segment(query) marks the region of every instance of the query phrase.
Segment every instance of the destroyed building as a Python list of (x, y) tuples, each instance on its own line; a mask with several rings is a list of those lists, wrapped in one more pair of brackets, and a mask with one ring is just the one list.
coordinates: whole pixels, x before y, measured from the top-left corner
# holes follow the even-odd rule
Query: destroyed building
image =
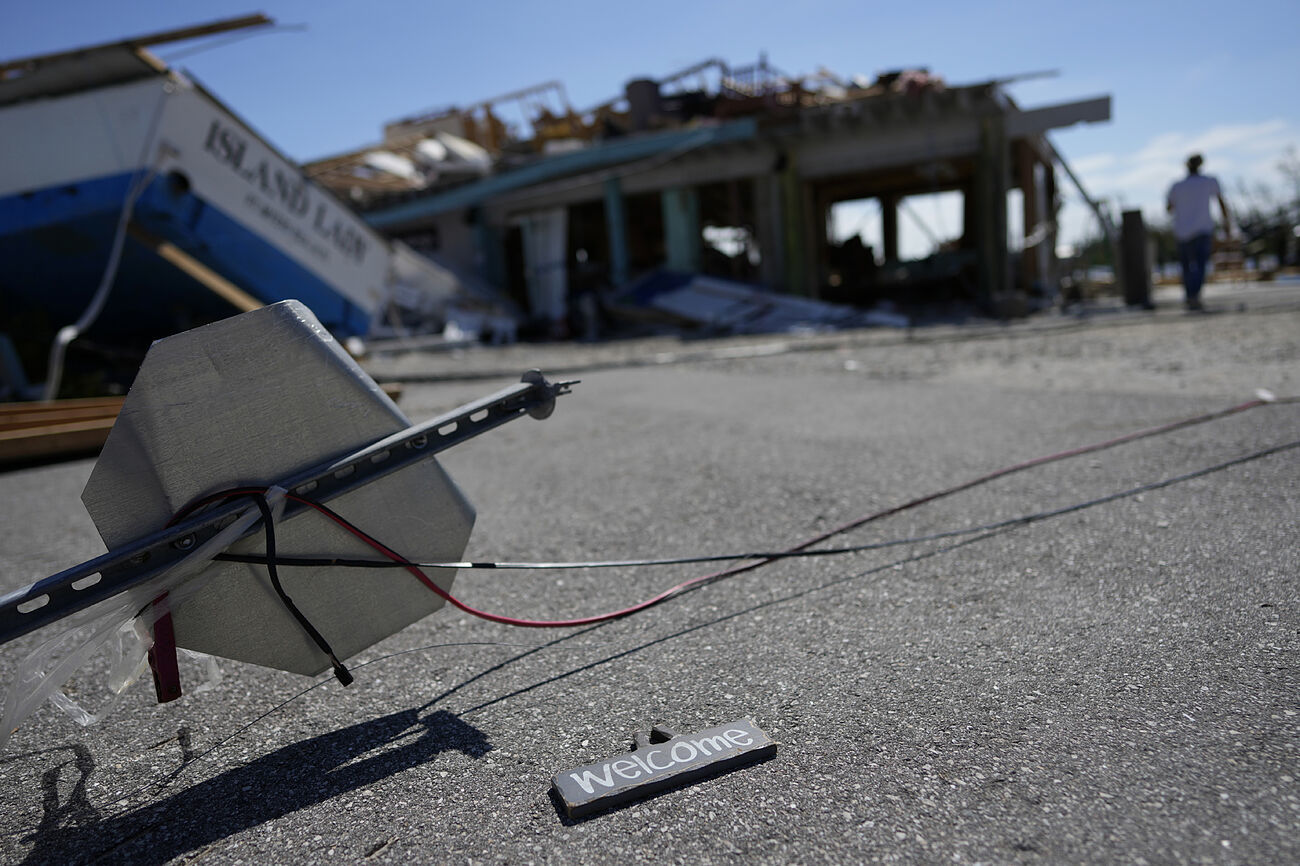
[(264, 15), (251, 15), (38, 56), (0, 61), (0, 371), (0, 398), (58, 395), (64, 365), (77, 368), (82, 392), (125, 388), (149, 344), (162, 336), (285, 299), (307, 302), (334, 337), (371, 339), (441, 327), (462, 307), (506, 316), (511, 308), (491, 292), (481, 295), (406, 246), (380, 235), (328, 191), (310, 182), (299, 167), (190, 74), (167, 66), (149, 48), (273, 25)]
[[(954, 86), (920, 69), (849, 81), (826, 71), (802, 79), (785, 75), (764, 60), (740, 69), (712, 59), (661, 79), (632, 79), (619, 97), (584, 111), (571, 109), (562, 85), (552, 82), (463, 108), (445, 108), (387, 124), (381, 143), (307, 165), (308, 175), (360, 209), (370, 224), (432, 257), (460, 275), (473, 275), (509, 293), (534, 320), (562, 321), (586, 293), (614, 296), (636, 281), (654, 283), (658, 272), (710, 275), (776, 293), (868, 307), (886, 300), (904, 310), (958, 302), (992, 315), (1011, 315), (1053, 299), (1059, 276), (1055, 251), (1059, 156), (1045, 135), (1051, 129), (1110, 119), (1110, 96), (1024, 110), (1010, 98), (1004, 80)], [(924, 260), (902, 261), (899, 249), (899, 214), (908, 197), (960, 192), (963, 216), (959, 235), (939, 239)], [(828, 225), (837, 202), (878, 200), (883, 224), (879, 250), (864, 245), (856, 234), (837, 244)], [(1008, 237), (1010, 207), (1019, 208), (1019, 237)]]

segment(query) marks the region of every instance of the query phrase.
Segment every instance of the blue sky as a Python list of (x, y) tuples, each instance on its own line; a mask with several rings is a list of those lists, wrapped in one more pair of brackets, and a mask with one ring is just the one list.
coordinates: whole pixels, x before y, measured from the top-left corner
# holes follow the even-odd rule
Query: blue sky
[[(1165, 188), (1182, 173), (1181, 162), (1192, 149), (1206, 152), (1206, 172), (1219, 176), (1232, 203), (1239, 182), (1281, 190), (1283, 180), (1275, 166), (1289, 147), (1300, 148), (1300, 27), (1294, 0), (1223, 2), (936, 2), (915, 4), (856, 2), (594, 2), (470, 2), (254, 0), (126, 0), (0, 0), (0, 60), (49, 52), (262, 10), (283, 25), (306, 25), (230, 41), (217, 37), (204, 50), (177, 57), (204, 43), (158, 46), (157, 53), (189, 71), (288, 155), (304, 161), (377, 141), (383, 122), (436, 106), (464, 104), (543, 81), (560, 80), (572, 105), (582, 109), (616, 95), (629, 77), (659, 77), (711, 56), (746, 65), (765, 51), (771, 63), (789, 74), (811, 74), (821, 66), (846, 76), (920, 65), (958, 85), (1050, 68), (1061, 75), (1012, 85), (1011, 94), (1025, 107), (1109, 93), (1114, 98), (1111, 123), (1059, 131), (1052, 138), (1094, 194), (1159, 218)], [(917, 202), (917, 217), (950, 230), (960, 222), (948, 203)], [(1073, 240), (1089, 228), (1087, 212), (1073, 196), (1064, 216), (1064, 241)]]

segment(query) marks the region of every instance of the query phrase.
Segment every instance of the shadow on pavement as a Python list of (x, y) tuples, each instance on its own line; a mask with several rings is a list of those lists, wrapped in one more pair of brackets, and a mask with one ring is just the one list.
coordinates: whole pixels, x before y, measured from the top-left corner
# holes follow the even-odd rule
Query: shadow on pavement
[[(95, 768), (90, 754), (78, 748), (74, 759), (47, 772), (43, 782), (45, 797), (43, 820), (31, 837), (36, 843), (23, 864), (68, 863), (99, 861), (161, 864), (232, 835), (368, 785), (432, 759), (442, 751), (456, 750), (478, 759), (494, 748), (485, 735), (460, 717), (692, 633), (846, 583), (877, 575), (897, 565), (937, 557), (1008, 531), (1001, 529), (845, 575), (688, 626), (511, 690), (460, 711), (459, 715), (445, 710), (419, 715), (466, 687), (543, 650), (605, 627), (605, 623), (579, 630), (510, 657), (454, 685), (420, 707), (407, 709), (290, 745), (161, 800), (153, 800), (130, 811), (102, 819), (85, 797), (85, 788)], [(59, 772), (71, 763), (80, 774), (66, 803), (58, 802)]]
[[(451, 714), (440, 710), (421, 718), (419, 709), (407, 709), (290, 745), (172, 795), (111, 817), (100, 817), (85, 798), (85, 788), (95, 768), (89, 754), (79, 750), (73, 760), (48, 771), (42, 781), (45, 796), (43, 820), (31, 837), (36, 844), (23, 863), (76, 863), (105, 859), (115, 862), (161, 864), (239, 832), (358, 789), (428, 761), (441, 752), (455, 750), (477, 759), (494, 749), (482, 732)], [(67, 803), (59, 804), (58, 776), (70, 763), (79, 775)]]

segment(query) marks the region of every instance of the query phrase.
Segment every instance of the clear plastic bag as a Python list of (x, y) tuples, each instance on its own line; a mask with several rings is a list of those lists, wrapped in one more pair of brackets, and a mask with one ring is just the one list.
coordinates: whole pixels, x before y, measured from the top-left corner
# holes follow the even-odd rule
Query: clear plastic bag
[[(260, 519), (259, 510), (250, 506), (231, 524), (162, 575), (58, 622), (61, 630), (38, 647), (24, 659), (6, 693), (0, 723), (0, 750), (6, 745), (13, 732), (46, 698), (83, 726), (102, 721), (116, 707), (126, 690), (145, 672), (155, 622), (173, 606), (179, 606), (207, 583), (202, 572), (216, 555), (224, 551)], [(61, 690), (74, 673), (102, 650), (110, 655), (109, 699), (98, 711), (92, 713)], [(214, 658), (186, 650), (178, 650), (178, 656), (200, 665), (204, 681), (191, 692), (209, 691), (221, 682), (221, 674)], [(285, 489), (272, 487), (265, 495), (277, 523), (283, 512)], [(165, 602), (153, 603), (165, 594)]]

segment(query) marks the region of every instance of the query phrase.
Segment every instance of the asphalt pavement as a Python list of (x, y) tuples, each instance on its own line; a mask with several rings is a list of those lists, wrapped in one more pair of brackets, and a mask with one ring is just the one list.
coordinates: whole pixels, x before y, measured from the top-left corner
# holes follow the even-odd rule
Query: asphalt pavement
[[(1300, 403), (1276, 402), (1109, 448), (1021, 470), (870, 522), (822, 546), (902, 542), (852, 554), (778, 561), (688, 592), (635, 615), (598, 626), (558, 629), (507, 628), (445, 608), (352, 659), (352, 687), (227, 661), (217, 687), (158, 707), (148, 683), (137, 683), (106, 722), (84, 729), (47, 705), (18, 730), (0, 759), (0, 860), (15, 863), (603, 863), (608, 862), (1279, 863), (1300, 861), (1300, 448)], [(1217, 315), (1190, 316), (1167, 304), (1155, 312), (1043, 317), (1023, 324), (614, 347), (523, 347), (372, 361), (376, 376), (405, 380), (402, 408), (418, 421), (505, 386), (507, 365), (565, 367), (582, 380), (545, 421), (523, 418), (448, 451), (440, 460), (479, 509), (467, 557), (476, 560), (597, 560), (774, 550), (1015, 464), (1253, 401), (1259, 388), (1283, 398), (1300, 395), (1300, 287), (1210, 288)], [(773, 757), (575, 822), (549, 793), (554, 774), (618, 757), (655, 724), (688, 734), (748, 718), (781, 745)], [(0, 560), (5, 590), (18, 587), (103, 551), (78, 497), (93, 464), (81, 461), (0, 473)], [(472, 606), (525, 618), (566, 618), (621, 608), (723, 566), (703, 564), (560, 571), (461, 571), (454, 591)], [(68, 685), (72, 697), (97, 706), (108, 663), (93, 661)], [(0, 646), (0, 678), (7, 682), (40, 633)], [(381, 539), (387, 514), (363, 527)]]

